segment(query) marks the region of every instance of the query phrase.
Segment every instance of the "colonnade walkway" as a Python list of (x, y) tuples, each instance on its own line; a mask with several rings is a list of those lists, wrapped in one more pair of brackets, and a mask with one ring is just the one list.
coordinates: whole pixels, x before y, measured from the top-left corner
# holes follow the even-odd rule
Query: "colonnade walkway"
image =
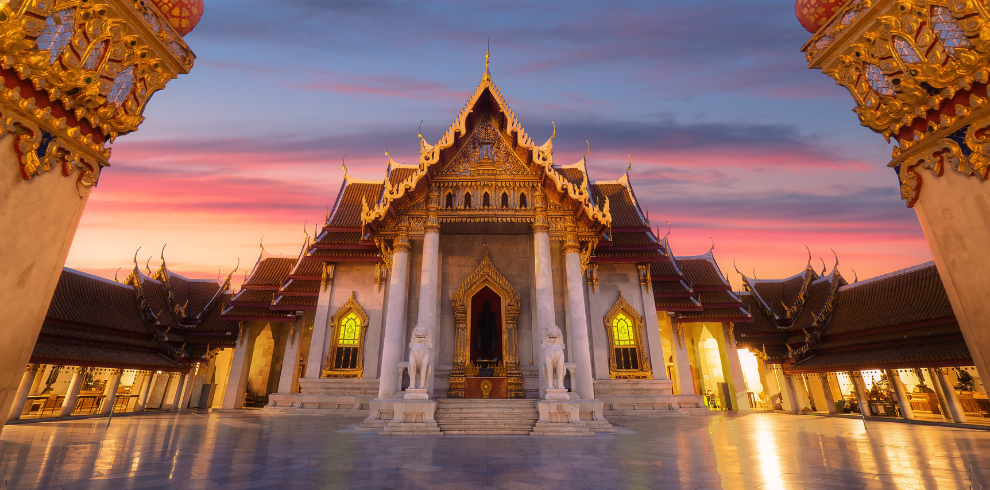
[(768, 413), (724, 414), (677, 419), (614, 420), (619, 432), (580, 439), (519, 436), (384, 437), (354, 430), (360, 419), (275, 415), (252, 411), (152, 414), (114, 419), (108, 429), (105, 418), (7, 426), (0, 434), (2, 488), (76, 490), (114, 488), (238, 489), (261, 488), (312, 489), (355, 488), (516, 488), (535, 489), (630, 488), (866, 488), (986, 488), (990, 483), (990, 431), (872, 422), (866, 432), (861, 420)]

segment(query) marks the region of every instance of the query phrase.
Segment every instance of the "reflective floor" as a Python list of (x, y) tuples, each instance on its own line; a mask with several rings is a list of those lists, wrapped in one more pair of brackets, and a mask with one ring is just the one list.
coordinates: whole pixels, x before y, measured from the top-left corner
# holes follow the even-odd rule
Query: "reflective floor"
[(561, 489), (604, 488), (844, 489), (851, 488), (984, 488), (990, 486), (990, 432), (872, 421), (866, 433), (861, 420), (777, 414), (721, 415), (676, 419), (613, 421), (620, 433), (587, 438), (485, 437), (470, 436), (420, 437), (382, 437), (352, 430), (360, 420), (310, 416), (267, 415), (253, 410), (229, 413), (156, 414), (115, 418), (107, 430), (105, 418), (5, 426), (0, 434), (2, 488), (103, 489), (215, 489), (450, 488)]

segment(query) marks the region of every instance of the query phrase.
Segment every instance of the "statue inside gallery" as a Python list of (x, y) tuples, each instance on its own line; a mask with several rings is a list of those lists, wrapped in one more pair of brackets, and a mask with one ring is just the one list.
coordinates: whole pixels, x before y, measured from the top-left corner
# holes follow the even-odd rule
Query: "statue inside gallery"
[(431, 329), (425, 325), (420, 324), (414, 328), (410, 345), (409, 364), (410, 386), (406, 391), (405, 399), (427, 399), (428, 378), (432, 373), (430, 350), (433, 346)]
[(546, 399), (569, 399), (566, 388), (564, 388), (564, 376), (565, 372), (564, 359), (564, 346), (562, 333), (556, 325), (549, 325), (545, 328), (545, 332), (541, 347), (544, 351), (544, 378), (546, 381)]

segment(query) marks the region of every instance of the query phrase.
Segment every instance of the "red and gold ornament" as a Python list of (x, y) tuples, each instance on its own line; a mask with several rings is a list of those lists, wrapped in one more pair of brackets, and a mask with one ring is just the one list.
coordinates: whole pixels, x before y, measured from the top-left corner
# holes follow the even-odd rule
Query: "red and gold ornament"
[(846, 0), (797, 0), (795, 4), (795, 13), (801, 25), (811, 33), (816, 33), (846, 2)]
[(193, 30), (199, 21), (204, 11), (204, 5), (203, 0), (151, 0), (159, 10), (167, 19), (172, 26), (180, 35), (184, 36)]

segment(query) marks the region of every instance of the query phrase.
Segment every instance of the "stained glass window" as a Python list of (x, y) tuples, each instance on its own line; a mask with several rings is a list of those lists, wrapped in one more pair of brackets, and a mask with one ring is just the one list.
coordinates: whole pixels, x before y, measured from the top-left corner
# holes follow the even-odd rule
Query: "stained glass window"
[(360, 335), (360, 320), (356, 314), (352, 312), (343, 318), (340, 323), (340, 329), (338, 344), (342, 346), (347, 345), (356, 345), (359, 343)]
[(70, 40), (73, 30), (74, 22), (73, 9), (66, 9), (53, 14), (46, 19), (46, 25), (37, 39), (38, 46), (40, 50), (50, 50), (50, 63), (54, 63)]
[(931, 15), (933, 29), (938, 32), (942, 43), (948, 53), (953, 56), (955, 55), (954, 50), (957, 47), (969, 47), (972, 45), (959, 27), (955, 19), (948, 8), (937, 6), (933, 6)]
[(917, 52), (906, 39), (899, 36), (894, 36), (894, 46), (902, 61), (906, 63), (919, 63), (921, 60)]
[(613, 320), (612, 324), (613, 334), (613, 342), (614, 346), (635, 346), (635, 336), (632, 322), (626, 315), (619, 313)]
[(872, 64), (866, 64), (866, 70), (867, 82), (873, 90), (882, 95), (893, 95), (894, 92), (889, 79), (882, 71), (878, 65)]

